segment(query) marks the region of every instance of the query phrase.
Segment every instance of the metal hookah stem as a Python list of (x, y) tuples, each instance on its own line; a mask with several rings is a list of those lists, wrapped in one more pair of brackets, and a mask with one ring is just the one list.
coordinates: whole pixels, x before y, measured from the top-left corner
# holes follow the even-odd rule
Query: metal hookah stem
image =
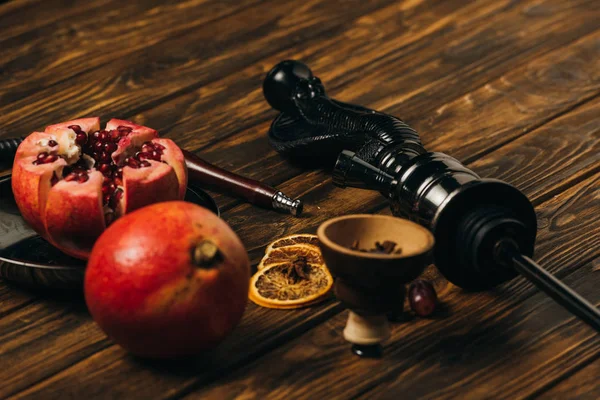
[(518, 272), (534, 284), (536, 287), (544, 292), (571, 313), (596, 330), (600, 332), (600, 310), (565, 284), (529, 258), (517, 252), (512, 252), (511, 256), (512, 260), (513, 266)]

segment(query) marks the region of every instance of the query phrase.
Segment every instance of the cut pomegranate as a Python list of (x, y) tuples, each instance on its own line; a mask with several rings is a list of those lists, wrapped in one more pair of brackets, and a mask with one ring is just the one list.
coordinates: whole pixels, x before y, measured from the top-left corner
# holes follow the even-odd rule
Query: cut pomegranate
[(101, 131), (99, 118), (85, 118), (49, 126), (42, 132), (35, 132), (28, 136), (18, 148), (14, 163), (12, 183), (15, 199), (24, 218), (40, 235), (65, 252), (76, 257), (86, 259), (96, 239), (108, 225), (123, 214), (156, 202), (183, 199), (187, 184), (187, 171), (183, 154), (174, 142), (168, 139), (159, 139), (155, 130), (128, 121), (111, 119)]

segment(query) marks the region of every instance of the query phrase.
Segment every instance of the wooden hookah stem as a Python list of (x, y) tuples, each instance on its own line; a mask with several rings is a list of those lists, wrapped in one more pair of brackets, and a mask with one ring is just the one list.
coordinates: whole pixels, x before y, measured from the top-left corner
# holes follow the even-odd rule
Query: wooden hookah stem
[(297, 216), (302, 212), (302, 202), (299, 200), (293, 200), (276, 189), (259, 181), (244, 177), (211, 164), (192, 153), (186, 150), (182, 150), (185, 157), (189, 176), (192, 182), (202, 185), (207, 185), (220, 188), (235, 196), (246, 200), (250, 203), (256, 205), (266, 208), (279, 210), (290, 213)]

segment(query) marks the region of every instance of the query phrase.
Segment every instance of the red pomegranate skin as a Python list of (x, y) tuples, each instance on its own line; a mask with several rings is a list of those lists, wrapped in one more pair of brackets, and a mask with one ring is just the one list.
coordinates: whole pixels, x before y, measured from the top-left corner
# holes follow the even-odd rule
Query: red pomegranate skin
[(124, 120), (110, 119), (102, 130), (98, 116), (73, 120), (48, 126), (43, 132), (32, 132), (18, 147), (13, 164), (11, 183), (15, 201), (23, 217), (37, 233), (63, 252), (77, 258), (87, 259), (94, 242), (112, 221), (124, 214), (155, 202), (184, 199), (187, 183), (187, 169), (181, 149), (171, 139), (159, 138), (156, 130)]
[[(87, 306), (94, 320), (110, 338), (134, 355), (152, 358), (173, 358), (189, 356), (214, 347), (226, 337), (240, 321), (247, 303), (250, 274), (250, 266), (247, 253), (239, 238), (225, 222), (208, 210), (189, 202), (173, 201), (150, 205), (121, 217), (102, 234), (93, 247), (86, 271), (84, 287)], [(219, 255), (211, 262), (200, 263), (192, 261), (194, 250), (200, 243), (212, 242), (217, 246)]]

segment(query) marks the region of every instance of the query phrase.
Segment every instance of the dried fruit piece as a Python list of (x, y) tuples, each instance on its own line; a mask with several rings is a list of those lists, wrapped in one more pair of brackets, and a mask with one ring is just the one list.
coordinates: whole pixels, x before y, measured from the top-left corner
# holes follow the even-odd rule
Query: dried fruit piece
[(296, 260), (268, 266), (257, 272), (251, 279), (249, 298), (255, 303), (263, 307), (285, 309), (297, 308), (315, 304), (325, 299), (333, 284), (333, 278), (324, 265), (306, 263), (305, 259), (301, 261)]
[(437, 295), (433, 286), (427, 281), (419, 279), (412, 282), (409, 288), (408, 296), (411, 309), (418, 315), (424, 317), (431, 315), (435, 310), (437, 303)]
[(394, 251), (396, 247), (397, 243), (392, 241), (386, 240), (382, 242), (375, 242), (375, 247), (368, 250), (366, 249), (360, 248), (360, 244), (359, 240), (355, 240), (349, 248), (352, 250), (356, 250), (362, 252), (374, 253), (385, 254), (401, 254), (403, 249), (399, 248)]
[[(155, 130), (128, 121), (111, 119), (101, 131), (99, 118), (84, 118), (48, 126), (44, 132), (34, 132), (23, 141), (17, 150), (13, 167), (12, 187), (16, 202), (25, 220), (43, 237), (66, 253), (79, 258), (87, 258), (95, 240), (110, 223), (123, 214), (149, 204), (161, 201), (183, 199), (187, 184), (187, 172), (183, 155), (180, 149), (170, 139), (159, 139)], [(142, 147), (151, 153), (152, 160), (140, 159)]]
[(308, 263), (315, 264), (325, 264), (319, 248), (314, 246), (302, 244), (297, 245), (287, 246), (274, 249), (268, 252), (265, 255), (258, 266), (259, 270), (267, 266), (289, 261), (294, 259), (299, 256), (305, 257)]
[(311, 234), (296, 234), (280, 238), (271, 243), (266, 249), (266, 254), (272, 250), (277, 248), (301, 244), (310, 245), (314, 246), (318, 248), (319, 244), (318, 236)]
[(317, 236), (308, 234), (298, 234), (284, 237), (276, 240), (267, 247), (265, 255), (258, 266), (258, 271), (251, 280), (250, 299), (257, 304), (265, 307), (283, 309), (297, 308), (315, 304), (324, 300), (333, 283), (333, 279), (326, 266), (322, 257)]

